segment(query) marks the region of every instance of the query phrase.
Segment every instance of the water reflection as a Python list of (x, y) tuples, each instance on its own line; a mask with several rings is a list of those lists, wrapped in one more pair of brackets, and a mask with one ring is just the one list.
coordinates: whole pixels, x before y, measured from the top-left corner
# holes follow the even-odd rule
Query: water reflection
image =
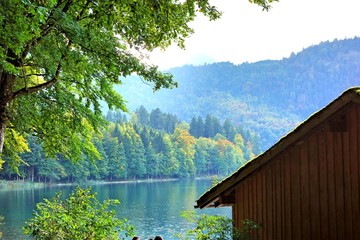
[[(131, 224), (136, 226), (137, 233), (143, 239), (147, 239), (156, 235), (161, 235), (167, 240), (175, 239), (172, 234), (176, 233), (183, 232), (191, 226), (180, 215), (181, 211), (193, 209), (194, 201), (205, 191), (210, 187), (211, 183), (209, 180), (183, 180), (181, 181), (153, 182), (144, 182), (97, 185), (92, 186), (93, 191), (97, 192), (97, 198), (101, 201), (108, 198), (113, 199), (117, 199), (122, 203), (115, 208), (118, 214), (119, 218), (127, 218)], [(62, 190), (64, 197), (68, 195), (74, 187), (72, 186), (60, 186), (48, 188), (25, 190), (0, 191), (0, 214), (5, 217), (3, 226), (0, 226), (0, 231), (4, 232), (3, 239), (24, 239), (21, 228), (26, 220), (30, 218), (37, 202), (41, 201), (45, 198), (50, 198), (54, 197), (57, 191)], [(200, 213), (216, 214), (221, 214), (231, 217), (231, 208), (212, 209), (204, 211), (200, 211)]]

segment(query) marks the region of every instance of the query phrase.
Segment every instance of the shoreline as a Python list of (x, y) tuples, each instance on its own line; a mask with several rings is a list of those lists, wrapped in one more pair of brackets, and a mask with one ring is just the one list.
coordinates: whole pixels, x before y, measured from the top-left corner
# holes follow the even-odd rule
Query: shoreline
[[(97, 185), (118, 184), (141, 183), (150, 183), (161, 182), (178, 181), (183, 179), (181, 178), (168, 178), (164, 179), (141, 179), (123, 180), (113, 181), (91, 180), (82, 182), (64, 183), (52, 183), (36, 182), (32, 182), (24, 180), (0, 180), (0, 191), (13, 190), (17, 190), (34, 189), (50, 187), (55, 186), (62, 186), (93, 185)], [(200, 180), (210, 180), (214, 178), (214, 176), (204, 176), (200, 177), (184, 178), (187, 179), (191, 179), (195, 181)]]

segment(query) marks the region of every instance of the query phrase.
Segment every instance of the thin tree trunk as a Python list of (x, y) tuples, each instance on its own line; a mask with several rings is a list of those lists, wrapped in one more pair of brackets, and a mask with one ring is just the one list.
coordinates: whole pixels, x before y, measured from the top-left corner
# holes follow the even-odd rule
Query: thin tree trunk
[[(0, 157), (1, 157), (3, 149), (5, 137), (5, 131), (6, 127), (5, 120), (5, 114), (4, 110), (5, 110), (5, 107), (0, 106)], [(5, 75), (2, 69), (0, 69), (0, 105), (1, 105), (5, 104), (1, 101), (3, 101), (3, 88), (5, 81)], [(3, 107), (4, 109), (2, 109)]]
[[(4, 123), (1, 124), (0, 122), (0, 156), (2, 155), (3, 147), (4, 147), (5, 135), (6, 124)], [(0, 114), (2, 114), (1, 112)]]

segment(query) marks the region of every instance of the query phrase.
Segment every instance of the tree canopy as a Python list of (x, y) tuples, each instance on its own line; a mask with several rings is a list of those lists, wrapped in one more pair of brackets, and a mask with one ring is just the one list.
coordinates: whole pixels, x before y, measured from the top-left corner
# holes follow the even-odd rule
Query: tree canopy
[(157, 47), (165, 47), (175, 42), (182, 47), (185, 39), (193, 31), (187, 24), (194, 19), (196, 12), (199, 11), (213, 19), (219, 18), (220, 13), (206, 1), (189, 0), (180, 3), (172, 1), (128, 1), (54, 0), (50, 1), (34, 0), (2, 0), (0, 13), (0, 150), (3, 150), (4, 138), (6, 134), (5, 151), (6, 155), (13, 155), (11, 159), (16, 161), (16, 153), (26, 150), (26, 143), (22, 148), (14, 150), (14, 146), (23, 141), (24, 134), (30, 132), (38, 136), (43, 143), (48, 154), (53, 155), (59, 152), (75, 159), (80, 158), (83, 151), (94, 158), (99, 154), (89, 139), (93, 128), (97, 128), (102, 122), (100, 107), (100, 101), (106, 101), (110, 108), (126, 110), (123, 99), (113, 89), (113, 84), (121, 84), (121, 78), (134, 73), (153, 84), (154, 91), (164, 87), (176, 87), (170, 75), (160, 73), (156, 67), (141, 62), (140, 50), (151, 50)]
[[(157, 67), (143, 62), (143, 50), (152, 50), (156, 48), (165, 48), (174, 42), (184, 48), (184, 41), (193, 31), (188, 25), (199, 12), (214, 21), (222, 14), (206, 0), (186, 0), (182, 1), (162, 0), (127, 0), (123, 1), (107, 0), (102, 1), (96, 0), (1, 0), (0, 15), (0, 151), (3, 161), (7, 155), (15, 167), (20, 160), (17, 153), (28, 150), (24, 135), (30, 133), (37, 136), (42, 143), (48, 155), (53, 156), (60, 153), (75, 160), (81, 158), (83, 153), (94, 158), (100, 155), (90, 140), (92, 132), (104, 123), (101, 113), (100, 101), (105, 101), (111, 109), (126, 109), (123, 98), (113, 90), (114, 84), (121, 84), (121, 77), (137, 74), (153, 85), (153, 90), (175, 87), (176, 83), (172, 79), (171, 75), (160, 72)], [(270, 0), (250, 0), (268, 10)]]

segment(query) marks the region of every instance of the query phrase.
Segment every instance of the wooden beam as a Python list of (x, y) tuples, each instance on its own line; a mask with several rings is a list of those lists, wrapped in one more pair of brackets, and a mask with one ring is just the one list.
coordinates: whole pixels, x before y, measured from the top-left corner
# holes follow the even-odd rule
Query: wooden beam
[(231, 205), (235, 204), (235, 195), (234, 191), (229, 195), (222, 195), (220, 196), (219, 201), (220, 205)]

